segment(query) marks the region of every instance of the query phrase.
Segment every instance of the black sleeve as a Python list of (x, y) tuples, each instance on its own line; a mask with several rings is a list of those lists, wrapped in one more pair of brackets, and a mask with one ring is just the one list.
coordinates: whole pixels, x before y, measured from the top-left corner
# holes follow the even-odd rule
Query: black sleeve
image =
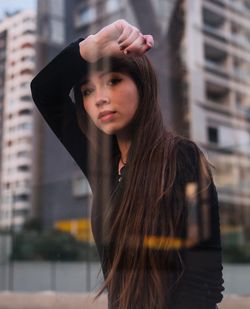
[(33, 99), (38, 109), (49, 126), (70, 154), (87, 177), (88, 175), (87, 158), (89, 142), (78, 126), (76, 113), (74, 104), (70, 98), (69, 94), (71, 89), (74, 85), (87, 71), (87, 62), (81, 57), (79, 49), (79, 43), (82, 39), (79, 40), (70, 44), (61, 52), (42, 70), (36, 76), (31, 83), (31, 90)]
[[(219, 216), (218, 199), (216, 190), (210, 170), (208, 179), (211, 184), (202, 182), (199, 163), (199, 155), (204, 156), (196, 145), (186, 140), (177, 158), (186, 164), (179, 164), (177, 175), (178, 183), (184, 183), (180, 193), (181, 199), (185, 200), (184, 225), (186, 245), (183, 249), (181, 255), (183, 259), (183, 269), (184, 271), (176, 290), (174, 294), (174, 300), (171, 309), (215, 309), (217, 304), (222, 300), (223, 283), (222, 272), (222, 265)], [(192, 201), (188, 201), (186, 186), (192, 184), (197, 185), (195, 194), (196, 198)], [(199, 237), (192, 237), (192, 226), (198, 233), (193, 232)]]

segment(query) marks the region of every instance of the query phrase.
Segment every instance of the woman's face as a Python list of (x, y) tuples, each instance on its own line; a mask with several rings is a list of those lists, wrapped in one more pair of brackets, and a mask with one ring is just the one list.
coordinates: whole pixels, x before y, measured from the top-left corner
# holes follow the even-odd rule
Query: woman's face
[(135, 83), (128, 75), (118, 72), (107, 72), (101, 71), (92, 73), (88, 78), (81, 86), (81, 91), (83, 98), (83, 102), (85, 110), (96, 126), (106, 134), (113, 134), (117, 135), (122, 134), (129, 134), (129, 125), (134, 116), (139, 104), (139, 94)]

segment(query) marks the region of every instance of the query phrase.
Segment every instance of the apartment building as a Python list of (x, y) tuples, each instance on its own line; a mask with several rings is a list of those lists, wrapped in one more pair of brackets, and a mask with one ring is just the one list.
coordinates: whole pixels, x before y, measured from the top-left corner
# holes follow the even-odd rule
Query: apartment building
[(36, 13), (30, 10), (17, 13), (7, 16), (0, 23), (0, 105), (1, 149), (0, 147), (1, 159), (1, 179), (0, 183), (1, 187), (0, 222), (1, 229), (11, 228), (19, 230), (29, 215), (31, 210), (33, 154), (33, 126), (34, 122), (33, 115), (33, 105), (30, 92), (30, 82), (34, 73), (35, 67), (36, 18)]
[(180, 9), (182, 13), (183, 33), (181, 43), (182, 62), (185, 68), (183, 79), (185, 94), (183, 102), (185, 109), (181, 122), (187, 129), (187, 134), (201, 146), (207, 155), (210, 161), (215, 167), (214, 176), (218, 191), (220, 204), (222, 236), (225, 242), (242, 243), (250, 239), (250, 224), (248, 220), (250, 213), (250, 87), (250, 0), (188, 0), (180, 2)]

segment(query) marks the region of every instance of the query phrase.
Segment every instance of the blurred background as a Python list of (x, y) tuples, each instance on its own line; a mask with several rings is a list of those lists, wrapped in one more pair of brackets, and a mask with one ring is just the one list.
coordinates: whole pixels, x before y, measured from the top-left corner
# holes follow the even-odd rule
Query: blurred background
[(119, 18), (123, 18), (155, 38), (155, 48), (148, 53), (157, 71), (160, 87), (160, 100), (165, 122), (168, 128), (197, 142), (215, 168), (214, 177), (218, 192), (220, 208), (225, 288), (225, 294), (250, 295), (250, 289), (250, 80), (250, 0), (88, 0), (0, 0), (0, 189), (1, 193), (0, 210), (0, 291), (38, 292), (46, 290), (64, 292), (84, 292), (95, 291), (102, 279), (99, 264), (90, 226), (91, 190), (81, 171), (45, 123), (33, 103), (30, 91), (30, 83), (35, 74), (69, 43), (78, 38), (92, 34)]

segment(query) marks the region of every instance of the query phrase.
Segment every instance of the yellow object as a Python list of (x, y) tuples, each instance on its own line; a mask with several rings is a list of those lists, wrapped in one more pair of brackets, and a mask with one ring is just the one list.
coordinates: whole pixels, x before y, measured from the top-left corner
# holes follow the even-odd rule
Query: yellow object
[(65, 232), (67, 232), (75, 236), (78, 240), (86, 242), (93, 242), (94, 244), (94, 241), (91, 229), (91, 224), (90, 219), (85, 218), (87, 219), (78, 219), (57, 221), (54, 226), (58, 230)]
[(195, 242), (191, 240), (186, 240), (179, 238), (166, 237), (158, 236), (148, 236), (144, 238), (144, 246), (148, 248), (160, 250), (179, 249), (187, 247), (191, 247), (196, 244), (195, 243)]

